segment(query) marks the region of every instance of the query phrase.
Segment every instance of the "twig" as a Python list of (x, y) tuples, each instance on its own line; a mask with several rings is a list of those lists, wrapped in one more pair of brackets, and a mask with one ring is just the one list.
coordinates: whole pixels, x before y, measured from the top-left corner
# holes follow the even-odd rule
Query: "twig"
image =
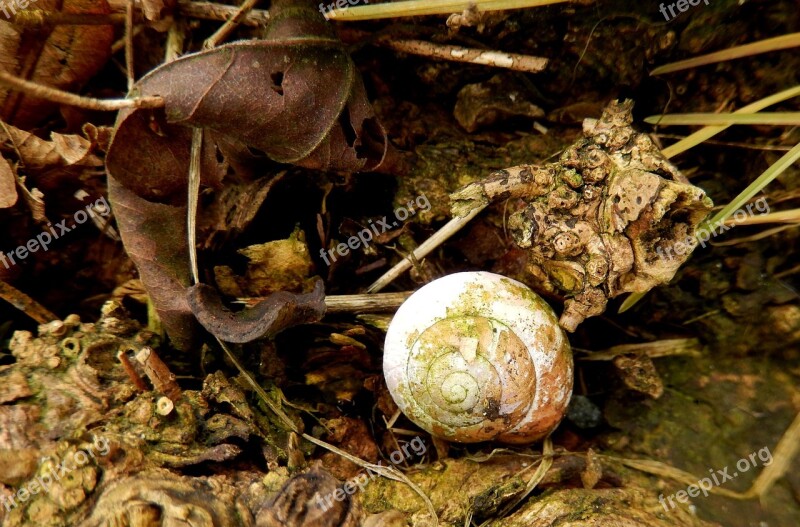
[(397, 264), (378, 279), (367, 289), (367, 293), (376, 293), (381, 290), (399, 276), (405, 271), (411, 268), (413, 262), (423, 258), (437, 247), (443, 243), (464, 226), (482, 210), (488, 205), (482, 204), (470, 210), (466, 215), (453, 218), (438, 231), (424, 242), (407, 257)]
[[(183, 1), (178, 3), (178, 9), (181, 14), (186, 17), (220, 21), (226, 21), (234, 17), (239, 10), (236, 6), (221, 5), (210, 2), (195, 2)], [(268, 11), (253, 9), (244, 16), (240, 21), (242, 25), (253, 27), (262, 27), (267, 25), (270, 17)]]
[(413, 293), (409, 292), (396, 292), (394, 293), (372, 294), (342, 295), (336, 295), (326, 296), (325, 301), (327, 314), (356, 312), (361, 313), (390, 312), (395, 310)]
[(4, 72), (0, 72), (0, 85), (5, 86), (24, 93), (28, 96), (45, 99), (55, 103), (78, 107), (95, 111), (115, 111), (125, 108), (159, 108), (164, 106), (165, 102), (161, 97), (153, 96), (147, 96), (124, 99), (118, 99), (104, 100), (80, 96), (55, 88), (26, 80)]
[(609, 361), (619, 356), (630, 354), (652, 358), (682, 355), (700, 356), (702, 347), (698, 339), (690, 338), (679, 338), (675, 339), (667, 339), (646, 343), (641, 343), (617, 345), (602, 351), (594, 352), (580, 356), (576, 359), (583, 361)]
[(53, 320), (58, 320), (58, 316), (53, 313), (30, 297), (4, 281), (0, 280), (0, 298), (5, 300), (40, 324), (45, 324)]
[(122, 350), (118, 352), (117, 357), (126, 373), (133, 384), (140, 392), (145, 392), (149, 391), (149, 387), (138, 373), (128, 358), (126, 353), (130, 350)]
[(435, 43), (418, 40), (379, 40), (375, 44), (401, 52), (452, 61), (506, 68), (512, 70), (533, 73), (541, 72), (548, 65), (548, 59), (540, 57), (497, 51), (482, 50), (473, 48)]
[(129, 93), (133, 88), (135, 83), (134, 62), (133, 30), (134, 14), (134, 0), (128, 0), (126, 8), (125, 27), (125, 51), (126, 73)]
[[(77, 13), (68, 13), (39, 10), (25, 10), (13, 15), (10, 21), (19, 27), (28, 28), (41, 28), (59, 25), (121, 25), (125, 23), (128, 0), (111, 0), (109, 4), (113, 12), (111, 14)], [(239, 10), (239, 7), (206, 2), (195, 2), (186, 0), (178, 3), (176, 12), (183, 17), (224, 22), (234, 17)], [(241, 25), (252, 27), (265, 27), (269, 20), (269, 11), (253, 9), (240, 21)], [(135, 23), (145, 21), (140, 6), (135, 5)]]
[(170, 62), (180, 57), (183, 53), (186, 34), (186, 25), (184, 21), (180, 20), (174, 22), (170, 27), (167, 33), (167, 37), (165, 45), (165, 63)]
[[(325, 297), (326, 314), (355, 313), (383, 313), (395, 311), (413, 292), (408, 291), (404, 292), (400, 292), (373, 294), (329, 295)], [(237, 303), (242, 303), (249, 306), (265, 300), (266, 297), (243, 297), (236, 300)]]
[(246, 16), (248, 12), (252, 10), (258, 0), (246, 0), (238, 9), (235, 15), (224, 23), (215, 33), (204, 42), (203, 49), (209, 49), (213, 48), (228, 37), (238, 26)]
[[(219, 4), (208, 2), (195, 2), (187, 0), (178, 1), (177, 7), (177, 11), (182, 17), (219, 21), (227, 21), (234, 17), (239, 10), (239, 7)], [(266, 26), (269, 20), (269, 13), (265, 10), (260, 10), (254, 9), (247, 13), (240, 22), (243, 25), (251, 27), (261, 27)], [(113, 12), (118, 13), (125, 13), (127, 0), (110, 0), (109, 4)], [(122, 22), (121, 18), (118, 23)]]

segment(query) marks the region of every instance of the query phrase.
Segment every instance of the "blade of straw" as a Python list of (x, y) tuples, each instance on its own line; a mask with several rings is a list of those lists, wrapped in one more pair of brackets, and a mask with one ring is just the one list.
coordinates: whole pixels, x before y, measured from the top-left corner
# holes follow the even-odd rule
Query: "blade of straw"
[(566, 2), (570, 0), (474, 0), (470, 1), (458, 0), (443, 0), (436, 2), (428, 0), (408, 0), (410, 1), (376, 4), (369, 4), (332, 10), (324, 15), (330, 20), (351, 21), (368, 20), (409, 16), (436, 15), (443, 15), (461, 12), (474, 6), (481, 11), (490, 11), (516, 9), (542, 6)]

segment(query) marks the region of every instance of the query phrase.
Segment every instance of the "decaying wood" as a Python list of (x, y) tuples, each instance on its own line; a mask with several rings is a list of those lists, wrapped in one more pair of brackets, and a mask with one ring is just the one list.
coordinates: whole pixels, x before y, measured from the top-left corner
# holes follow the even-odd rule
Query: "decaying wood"
[(711, 209), (712, 203), (703, 190), (690, 184), (659, 151), (648, 136), (631, 129), (633, 101), (610, 103), (600, 119), (586, 119), (583, 126), (584, 137), (566, 149), (558, 162), (545, 165), (521, 165), (497, 171), (484, 180), (469, 184), (451, 195), (453, 220), (372, 285), (368, 292), (377, 291), (465, 224), (472, 217), (491, 203), (512, 199), (521, 204), (509, 219), (508, 226), (514, 242), (527, 253), (527, 260), (523, 276), (516, 277), (542, 293), (565, 297), (565, 309), (560, 319), (561, 326), (572, 332), (586, 318), (604, 313), (608, 299), (624, 293), (643, 292), (670, 280), (690, 255), (696, 241), (682, 254), (671, 254), (672, 245), (694, 239), (695, 229)]

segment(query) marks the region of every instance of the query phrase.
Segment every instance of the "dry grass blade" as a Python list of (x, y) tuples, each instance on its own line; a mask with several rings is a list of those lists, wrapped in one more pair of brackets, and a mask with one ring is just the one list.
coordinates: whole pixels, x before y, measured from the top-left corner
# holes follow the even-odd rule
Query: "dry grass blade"
[(787, 223), (791, 224), (800, 223), (800, 209), (796, 209), (789, 210), (765, 214), (750, 216), (742, 220), (726, 220), (725, 224), (730, 225), (752, 225), (778, 223)]
[(201, 164), (202, 154), (203, 132), (203, 128), (193, 128), (190, 159), (190, 165), (188, 183), (187, 220), (187, 244), (189, 248), (190, 267), (193, 283), (199, 283), (199, 275), (197, 259), (196, 242), (196, 222), (201, 176)]
[(749, 185), (735, 198), (720, 211), (707, 223), (706, 228), (712, 230), (717, 228), (748, 201), (757, 194), (790, 166), (800, 159), (800, 142), (788, 152), (761, 174), (754, 182)]
[[(728, 128), (731, 125), (717, 125), (703, 128), (695, 132), (674, 144), (661, 151), (665, 157), (670, 158), (691, 148), (707, 140)], [(736, 111), (732, 114), (758, 112), (769, 106), (796, 96), (800, 95), (800, 85), (776, 93), (747, 105)]]
[[(624, 465), (642, 472), (670, 479), (686, 485), (696, 485), (700, 479), (695, 475), (658, 461), (642, 459), (630, 459), (604, 455), (599, 455), (601, 458)], [(749, 499), (752, 497), (749, 492), (743, 493), (733, 491), (717, 486), (712, 486), (708, 492), (730, 498), (742, 500)]]
[(753, 497), (762, 496), (769, 491), (773, 484), (779, 479), (791, 468), (790, 464), (800, 449), (800, 415), (799, 413), (777, 444), (773, 452), (773, 462), (769, 465), (760, 473), (751, 487), (748, 491), (747, 494)]
[(696, 57), (663, 65), (654, 69), (650, 74), (650, 76), (673, 72), (699, 66), (741, 58), (763, 53), (800, 46), (800, 33), (792, 33), (739, 46), (735, 46), (727, 49)]
[(364, 468), (373, 472), (377, 473), (386, 478), (406, 484), (423, 500), (434, 523), (434, 525), (438, 525), (438, 517), (435, 511), (433, 504), (428, 496), (412, 481), (404, 474), (394, 467), (375, 464), (364, 461), (359, 458), (328, 443), (307, 434), (302, 434), (303, 438)]
[[(756, 241), (770, 237), (783, 231), (797, 227), (799, 223), (792, 223), (790, 224), (771, 228), (752, 235), (743, 237), (730, 239), (723, 242), (713, 242), (713, 245), (723, 247), (728, 246), (732, 246), (744, 243)], [(781, 278), (780, 274), (776, 274), (772, 276), (777, 279)]]
[(795, 126), (800, 125), (800, 112), (763, 112), (761, 113), (690, 113), (657, 115), (649, 116), (643, 120), (648, 123), (662, 126), (679, 125), (702, 125), (706, 126), (715, 125), (786, 125)]
[(277, 416), (287, 429), (297, 433), (310, 442), (344, 458), (363, 468), (370, 470), (382, 476), (408, 485), (424, 502), (435, 524), (438, 525), (438, 519), (433, 504), (430, 499), (413, 481), (393, 467), (379, 465), (367, 462), (326, 442), (300, 431), (297, 426), (282, 409), (278, 402), (274, 401), (245, 369), (225, 342), (217, 338), (218, 342), (226, 355), (231, 361), (247, 383), (255, 392), (268, 408)]
[[(771, 463), (765, 467), (748, 490), (744, 492), (736, 492), (713, 485), (708, 491), (712, 493), (736, 499), (744, 500), (761, 497), (769, 491), (773, 484), (791, 469), (791, 463), (800, 449), (800, 414), (798, 414), (783, 435), (774, 449)], [(694, 475), (661, 462), (651, 460), (631, 459), (602, 455), (604, 459), (617, 462), (629, 467), (651, 474), (672, 479), (687, 485), (697, 485), (702, 478), (698, 478)]]
[(325, 16), (330, 20), (351, 21), (369, 20), (410, 16), (437, 15), (445, 15), (463, 11), (475, 7), (480, 11), (492, 11), (516, 9), (543, 6), (567, 2), (571, 0), (474, 0), (470, 1), (458, 0), (445, 0), (434, 2), (427, 0), (411, 0), (402, 2), (364, 5), (329, 11)]
[(525, 500), (542, 480), (552, 465), (554, 453), (552, 440), (549, 435), (543, 442), (543, 458), (537, 469), (528, 482), (524, 491), (516, 498), (503, 508), (499, 515), (501, 518), (506, 516), (516, 507)]
[(381, 290), (413, 265), (413, 262), (420, 260), (456, 233), (481, 211), (488, 205), (486, 204), (481, 204), (468, 211), (465, 215), (456, 217), (452, 219), (432, 236), (424, 242), (407, 257), (393, 267), (367, 288), (367, 293), (376, 293)]

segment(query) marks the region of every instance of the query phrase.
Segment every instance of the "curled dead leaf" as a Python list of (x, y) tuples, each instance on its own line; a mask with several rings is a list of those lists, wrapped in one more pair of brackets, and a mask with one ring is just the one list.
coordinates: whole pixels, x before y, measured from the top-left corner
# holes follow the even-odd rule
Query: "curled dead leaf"
[(0, 209), (12, 207), (17, 202), (18, 196), (16, 188), (16, 177), (10, 164), (0, 155)]
[(275, 1), (270, 8), (272, 21), (265, 40), (238, 42), (185, 56), (161, 66), (138, 81), (131, 95), (157, 94), (165, 100), (165, 108), (127, 110), (120, 112), (106, 162), (109, 179), (109, 194), (126, 248), (137, 267), (167, 332), (179, 348), (186, 349), (196, 335), (192, 311), (210, 332), (222, 339), (239, 342), (276, 332), (264, 323), (280, 328), (321, 317), (321, 289), (310, 297), (274, 294), (259, 309), (234, 315), (224, 309), (217, 295), (199, 286), (190, 295), (191, 311), (184, 290), (190, 284), (185, 222), (187, 185), (192, 128), (204, 128), (202, 175), (204, 185), (215, 184), (218, 171), (217, 151), (224, 156), (250, 148), (260, 150), (276, 161), (317, 169), (344, 171), (375, 170), (382, 165), (389, 147), (385, 131), (376, 119), (354, 64), (317, 9), (312, 6), (297, 7), (291, 2)]
[(220, 297), (216, 290), (208, 285), (198, 284), (189, 289), (188, 302), (198, 321), (212, 334), (227, 342), (244, 343), (267, 336), (272, 336), (284, 329), (296, 324), (318, 321), (325, 314), (324, 288), (321, 280), (317, 280), (314, 289), (311, 293), (297, 295), (283, 291), (274, 293), (254, 306), (237, 313), (232, 312), (224, 306)]
[(103, 166), (103, 161), (93, 154), (97, 145), (91, 140), (76, 134), (60, 134), (52, 131), (50, 141), (41, 138), (27, 131), (8, 124), (0, 128), (0, 142), (8, 141), (14, 147), (13, 152), (18, 155), (27, 172), (53, 167), (81, 166), (92, 167)]

